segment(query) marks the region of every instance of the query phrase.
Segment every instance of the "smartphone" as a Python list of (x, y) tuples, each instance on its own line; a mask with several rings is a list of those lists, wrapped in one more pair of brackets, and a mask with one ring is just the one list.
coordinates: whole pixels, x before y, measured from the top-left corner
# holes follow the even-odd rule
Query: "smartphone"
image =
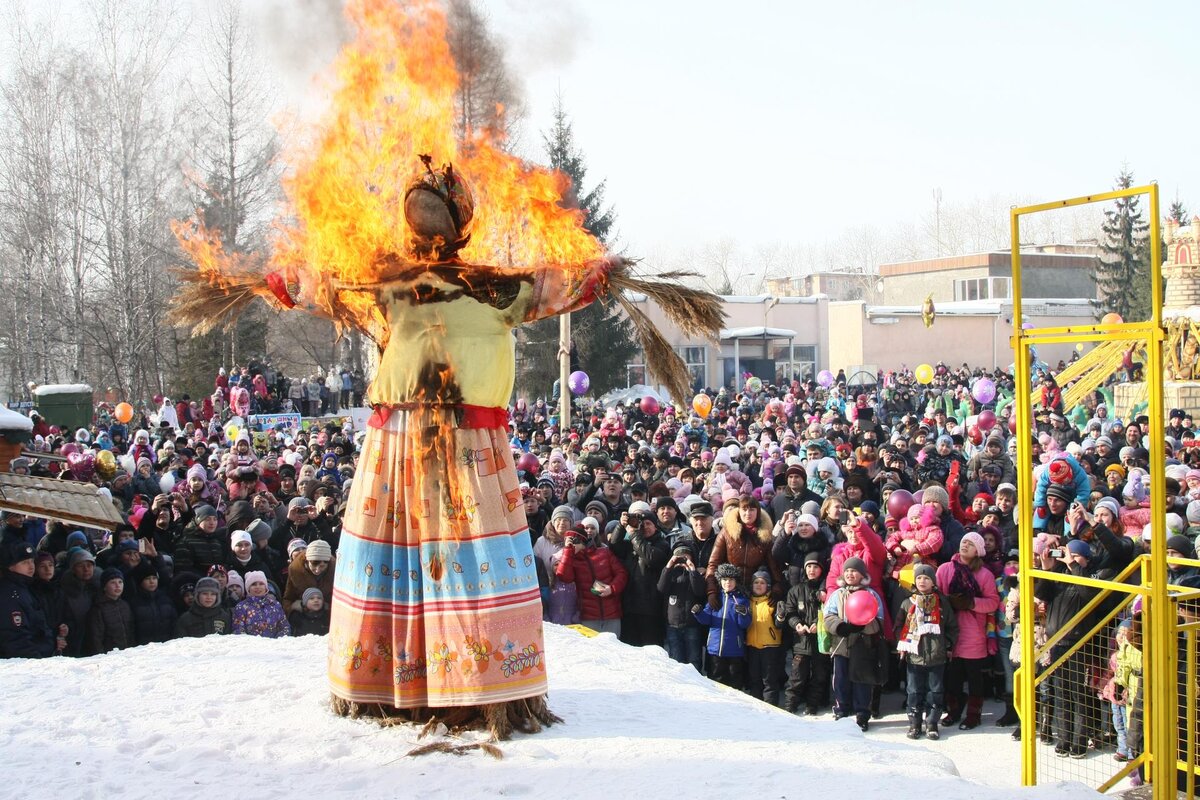
[(1064, 557), (1065, 551), (1062, 549), (1055, 548), (1057, 549), (1052, 549), (1048, 552), (1052, 558), (1060, 559)]
[(142, 538), (143, 539), (138, 539), (138, 549), (139, 553), (144, 554), (146, 553), (146, 539)]
[(849, 520), (849, 512), (844, 509), (839, 512), (838, 521), (839, 525), (844, 525), (848, 524)]

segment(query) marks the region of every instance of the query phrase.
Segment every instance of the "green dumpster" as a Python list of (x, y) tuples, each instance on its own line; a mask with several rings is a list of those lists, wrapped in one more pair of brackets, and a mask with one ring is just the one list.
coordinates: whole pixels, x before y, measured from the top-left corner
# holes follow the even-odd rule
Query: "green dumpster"
[(33, 391), (34, 408), (49, 424), (58, 426), (66, 430), (90, 426), (93, 418), (94, 408), (92, 387), (85, 384), (47, 384), (36, 387)]

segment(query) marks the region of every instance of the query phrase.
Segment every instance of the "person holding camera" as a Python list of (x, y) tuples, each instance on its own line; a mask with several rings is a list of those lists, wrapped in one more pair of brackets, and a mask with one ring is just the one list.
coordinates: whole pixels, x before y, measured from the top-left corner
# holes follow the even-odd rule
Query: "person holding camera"
[(621, 638), (625, 643), (637, 646), (653, 645), (662, 646), (665, 639), (665, 621), (662, 612), (662, 599), (658, 589), (658, 579), (671, 556), (667, 541), (657, 527), (657, 521), (648, 503), (636, 500), (622, 517), (622, 526), (613, 533), (612, 550), (621, 560), (628, 574), (628, 583), (622, 601), (623, 609)]
[(690, 663), (703, 675), (703, 632), (691, 610), (696, 603), (704, 601), (706, 593), (703, 572), (697, 568), (692, 548), (684, 541), (675, 546), (672, 556), (661, 572), (658, 582), (658, 590), (666, 599), (666, 630), (665, 637), (667, 654), (674, 660), (681, 663)]
[(602, 534), (583, 536), (572, 530), (565, 538), (565, 546), (555, 570), (555, 575), (559, 582), (573, 584), (577, 590), (580, 623), (594, 631), (611, 633), (619, 637), (622, 629), (622, 597), (628, 581), (628, 574), (624, 566), (614, 553), (604, 542)]

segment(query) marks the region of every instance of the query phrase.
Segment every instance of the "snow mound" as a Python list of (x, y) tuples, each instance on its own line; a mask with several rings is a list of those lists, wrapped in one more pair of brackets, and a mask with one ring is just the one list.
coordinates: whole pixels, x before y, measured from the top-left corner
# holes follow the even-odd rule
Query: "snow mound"
[(92, 386), (85, 384), (47, 384), (36, 387), (32, 391), (33, 396), (40, 397), (61, 394), (80, 394), (87, 393), (89, 394), (93, 392)]
[[(373, 723), (335, 717), (329, 710), (325, 671), (325, 638), (309, 637), (276, 641), (240, 636), (179, 640), (82, 660), (0, 661), (5, 698), (0, 714), (6, 796), (154, 798), (271, 797), (486, 797), (514, 795), (581, 798), (709, 796), (718, 797), (931, 798), (929, 797), (1094, 799), (1095, 793), (1079, 785), (1021, 789), (980, 786), (960, 777), (948, 756), (914, 746), (863, 735), (849, 720), (800, 719), (703, 679), (689, 667), (671, 662), (660, 648), (629, 649), (609, 634), (588, 639), (567, 628), (546, 626), (552, 709), (566, 721), (536, 736), (519, 736), (500, 745), (505, 757), (499, 761), (482, 754), (405, 756), (418, 743), (414, 727), (381, 728)], [(996, 765), (994, 737), (978, 738), (979, 760), (994, 774)]]
[(17, 430), (29, 432), (33, 430), (33, 423), (32, 419), (22, 414), (0, 405), (0, 430)]

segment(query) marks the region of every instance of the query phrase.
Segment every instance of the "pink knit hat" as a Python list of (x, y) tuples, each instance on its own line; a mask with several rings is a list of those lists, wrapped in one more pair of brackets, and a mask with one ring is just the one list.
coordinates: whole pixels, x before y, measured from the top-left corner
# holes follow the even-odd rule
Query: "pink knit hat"
[(962, 538), (960, 543), (965, 542), (971, 543), (975, 547), (977, 556), (982, 557), (985, 552), (985, 543), (983, 538), (979, 533), (973, 532), (967, 532)]

